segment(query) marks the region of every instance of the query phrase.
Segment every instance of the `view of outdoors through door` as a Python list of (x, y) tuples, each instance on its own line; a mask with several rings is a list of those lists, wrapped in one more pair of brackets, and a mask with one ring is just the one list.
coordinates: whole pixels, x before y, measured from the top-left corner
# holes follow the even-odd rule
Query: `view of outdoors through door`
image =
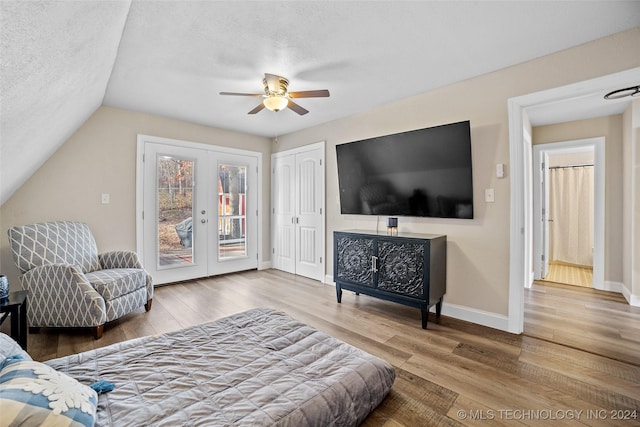
[[(194, 170), (195, 162), (170, 156), (159, 156), (157, 164), (157, 194), (158, 206), (157, 210), (158, 262), (158, 266), (174, 266), (193, 263), (193, 217), (194, 203), (193, 194)], [(218, 233), (219, 237), (218, 254), (220, 260), (247, 256), (246, 237), (246, 166), (240, 166), (221, 164), (218, 170), (217, 181), (214, 185), (218, 190)]]
[(238, 257), (243, 257), (247, 255), (246, 236), (246, 167), (224, 164), (220, 164), (218, 170), (218, 231), (219, 236), (218, 255), (220, 260)]
[(196, 162), (169, 156), (159, 156), (157, 162), (157, 205), (158, 267), (193, 264), (193, 244), (192, 223), (194, 206), (193, 201), (194, 166)]

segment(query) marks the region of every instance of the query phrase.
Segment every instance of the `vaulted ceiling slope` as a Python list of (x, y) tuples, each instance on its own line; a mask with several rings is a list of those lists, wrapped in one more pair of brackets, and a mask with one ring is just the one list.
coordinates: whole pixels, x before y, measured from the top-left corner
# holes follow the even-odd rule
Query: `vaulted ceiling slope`
[[(1, 142), (0, 203), (4, 203), (59, 146), (102, 104), (263, 136), (281, 135), (349, 115), (619, 32), (640, 26), (640, 2), (634, 1), (505, 1), (453, 2), (431, 1), (398, 2), (252, 1), (1, 1)], [(310, 113), (302, 117), (288, 110), (247, 115), (260, 98), (219, 96), (219, 91), (260, 92), (265, 71), (290, 78), (289, 90), (330, 89), (331, 98), (298, 100)]]

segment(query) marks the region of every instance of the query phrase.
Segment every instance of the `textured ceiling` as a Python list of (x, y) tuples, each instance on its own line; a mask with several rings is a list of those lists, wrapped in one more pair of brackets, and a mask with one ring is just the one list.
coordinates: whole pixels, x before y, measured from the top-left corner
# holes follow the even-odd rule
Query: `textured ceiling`
[[(4, 202), (100, 105), (115, 106), (268, 137), (281, 135), (349, 115), (619, 32), (640, 26), (640, 1), (466, 2), (422, 1), (405, 2), (303, 1), (187, 1), (17, 2), (1, 1), (1, 141), (0, 204)], [(278, 113), (265, 110), (255, 115), (245, 114), (259, 103), (259, 98), (219, 96), (220, 91), (261, 93), (264, 72), (283, 75), (290, 79), (290, 90), (330, 89), (331, 98), (301, 99), (297, 102), (311, 112), (302, 117), (287, 109)]]

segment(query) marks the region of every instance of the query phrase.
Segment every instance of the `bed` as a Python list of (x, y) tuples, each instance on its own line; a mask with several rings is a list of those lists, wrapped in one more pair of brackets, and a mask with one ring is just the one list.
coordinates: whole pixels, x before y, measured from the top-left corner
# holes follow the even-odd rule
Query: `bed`
[[(298, 321), (283, 313), (269, 309), (253, 309), (212, 322), (165, 334), (140, 338), (44, 362), (46, 367), (76, 380), (84, 387), (101, 381), (115, 385), (113, 390), (96, 396), (95, 426), (183, 425), (222, 426), (356, 426), (385, 398), (395, 380), (395, 372), (390, 364)], [(2, 374), (7, 368), (0, 370), (0, 395), (4, 386)]]

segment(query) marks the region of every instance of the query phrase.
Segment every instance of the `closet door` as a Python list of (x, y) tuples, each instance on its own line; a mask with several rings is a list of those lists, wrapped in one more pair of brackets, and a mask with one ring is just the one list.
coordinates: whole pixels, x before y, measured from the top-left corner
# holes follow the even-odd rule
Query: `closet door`
[(272, 264), (274, 268), (322, 281), (324, 277), (324, 246), (325, 242), (324, 229), (324, 168), (323, 164), (324, 150), (324, 143), (320, 143), (287, 152), (277, 153), (272, 156)]
[(295, 222), (296, 256), (295, 268), (297, 274), (316, 279), (321, 281), (324, 272), (323, 263), (323, 255), (322, 251), (324, 239), (324, 233), (322, 207), (324, 188), (324, 177), (322, 171), (322, 151), (319, 149), (296, 154), (296, 177), (295, 181), (296, 187), (296, 212)]
[(278, 269), (295, 274), (296, 251), (295, 244), (295, 206), (295, 155), (272, 157), (272, 267)]

